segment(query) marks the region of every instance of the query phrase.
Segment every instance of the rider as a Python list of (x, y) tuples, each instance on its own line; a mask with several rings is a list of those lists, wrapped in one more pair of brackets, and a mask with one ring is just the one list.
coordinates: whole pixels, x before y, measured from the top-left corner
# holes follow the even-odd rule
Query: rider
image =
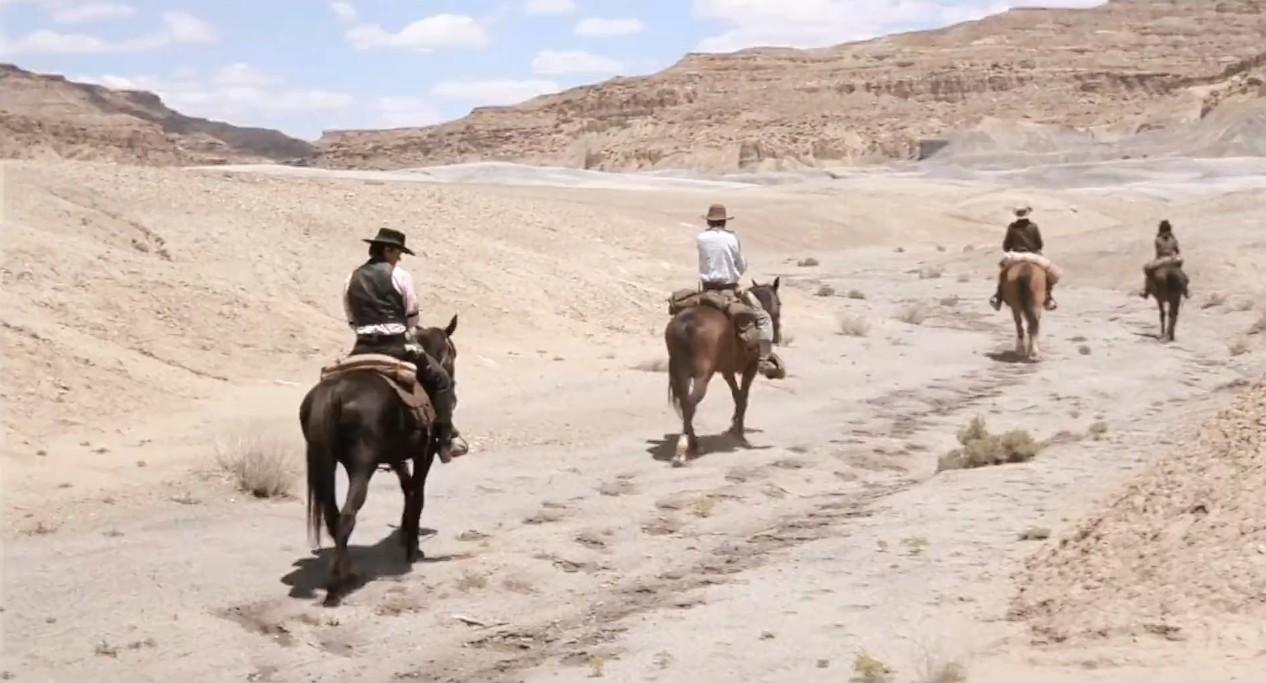
[[(1004, 252), (1017, 252), (1041, 255), (1043, 247), (1043, 241), (1037, 224), (1031, 221), (1028, 217), (1032, 210), (1028, 205), (1013, 210), (1017, 220), (1008, 225), (1002, 247)], [(1057, 307), (1053, 297), (1053, 289), (1058, 279), (1056, 274), (1048, 271), (1047, 294), (1044, 306), (1048, 310), (1053, 310)], [(1000, 310), (1002, 302), (1002, 289), (1005, 277), (1005, 267), (999, 274), (997, 289), (990, 302), (995, 310)]]
[[(1179, 245), (1172, 231), (1172, 226), (1168, 220), (1162, 220), (1159, 225), (1157, 235), (1154, 241), (1155, 259), (1144, 266), (1145, 278), (1145, 286), (1141, 296), (1146, 299), (1153, 294), (1151, 277), (1154, 270), (1167, 261), (1176, 261), (1181, 264)], [(1189, 293), (1184, 286), (1183, 296), (1189, 298)]]
[(696, 237), (699, 273), (702, 289), (732, 293), (753, 309), (759, 341), (759, 355), (758, 370), (768, 378), (777, 378), (781, 376), (779, 368), (781, 361), (772, 352), (773, 334), (772, 319), (756, 297), (749, 292), (740, 290), (740, 280), (747, 267), (737, 235), (726, 226), (731, 218), (722, 204), (711, 204), (705, 218), (708, 227)]
[(345, 284), (344, 309), (349, 325), (357, 336), (351, 354), (385, 354), (417, 365), (420, 382), (430, 397), (436, 412), (435, 437), (441, 462), (447, 462), (451, 459), (452, 415), (455, 404), (455, 394), (452, 382), (446, 371), (417, 344), (413, 335), (420, 316), (417, 296), (410, 274), (398, 265), (402, 254), (415, 254), (406, 246), (404, 233), (383, 227), (374, 238), (361, 240), (369, 243), (369, 259), (350, 274)]

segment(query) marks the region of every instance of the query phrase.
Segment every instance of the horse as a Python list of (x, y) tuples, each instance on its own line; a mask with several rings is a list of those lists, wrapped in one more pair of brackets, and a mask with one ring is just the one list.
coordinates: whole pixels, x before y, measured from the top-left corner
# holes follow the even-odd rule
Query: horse
[[(1163, 342), (1175, 342), (1175, 329), (1182, 297), (1187, 293), (1188, 278), (1180, 265), (1173, 263), (1165, 263), (1150, 271), (1151, 292), (1155, 296), (1159, 312), (1160, 324), (1160, 334), (1158, 338)], [(1168, 305), (1168, 319), (1166, 307)]]
[[(327, 586), (327, 604), (333, 604), (354, 577), (347, 545), (356, 522), (356, 516), (365, 501), (371, 477), (380, 465), (388, 466), (397, 474), (405, 501), (400, 527), (401, 540), (407, 561), (411, 564), (422, 557), (418, 541), (420, 518), (424, 505), (425, 482), (437, 450), (430, 424), (419, 426), (397, 393), (373, 370), (346, 372), (321, 380), (305, 395), (298, 414), (307, 447), (307, 515), (310, 538), (314, 537), (319, 546), (323, 521), (335, 543), (330, 580)], [(455, 314), (445, 329), (415, 327), (416, 337), (423, 349), (453, 377), (457, 352), (452, 340), (458, 322)], [(348, 490), (342, 511), (337, 505), (335, 487), (336, 466), (341, 463), (348, 476)], [(410, 474), (409, 459), (414, 463)]]
[(1017, 336), (1016, 354), (1030, 362), (1037, 361), (1039, 356), (1038, 341), (1041, 315), (1047, 293), (1047, 273), (1041, 265), (1025, 261), (1018, 261), (1010, 264), (1005, 271), (1002, 290), (1002, 298), (1011, 309), (1015, 323)]
[[(664, 337), (669, 357), (669, 399), (682, 419), (682, 432), (679, 436), (672, 464), (675, 468), (684, 465), (688, 455), (698, 455), (699, 445), (693, 424), (696, 408), (704, 398), (713, 373), (721, 373), (730, 387), (735, 407), (728, 435), (742, 442), (746, 442), (744, 424), (750, 388), (758, 369), (759, 352), (742, 343), (732, 320), (724, 313), (711, 306), (700, 304), (678, 312), (666, 325)], [(770, 316), (773, 326), (774, 345), (781, 342), (781, 303), (779, 295), (780, 278), (775, 278), (772, 284), (760, 284), (753, 280), (750, 291)]]

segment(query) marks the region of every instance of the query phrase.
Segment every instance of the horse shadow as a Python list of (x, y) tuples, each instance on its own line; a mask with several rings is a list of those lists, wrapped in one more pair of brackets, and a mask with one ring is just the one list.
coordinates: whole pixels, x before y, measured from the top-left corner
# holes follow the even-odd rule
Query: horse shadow
[(1007, 350), (1003, 351), (989, 352), (984, 355), (992, 360), (999, 363), (1012, 364), (1026, 364), (1030, 363), (1029, 359), (1014, 350)]
[[(298, 599), (316, 599), (318, 590), (326, 590), (324, 606), (337, 606), (342, 599), (378, 579), (403, 576), (412, 572), (412, 565), (405, 560), (400, 528), (396, 528), (372, 546), (348, 545), (348, 551), (355, 570), (354, 578), (336, 591), (327, 591), (335, 547), (325, 547), (295, 561), (292, 565), (293, 569), (279, 580), (290, 587), (289, 596)], [(468, 554), (423, 556), (418, 562), (425, 563), (445, 562), (469, 558)], [(427, 531), (434, 530), (420, 530), (425, 537)]]
[[(744, 438), (726, 432), (719, 434), (698, 436), (699, 448), (699, 454), (694, 459), (713, 454), (733, 453), (742, 450), (771, 450), (773, 446), (754, 446)], [(650, 440), (646, 442), (649, 446), (646, 450), (657, 462), (671, 462), (675, 456), (677, 440), (679, 435), (675, 433), (668, 433), (658, 440)], [(748, 428), (747, 433), (761, 433), (761, 430)]]

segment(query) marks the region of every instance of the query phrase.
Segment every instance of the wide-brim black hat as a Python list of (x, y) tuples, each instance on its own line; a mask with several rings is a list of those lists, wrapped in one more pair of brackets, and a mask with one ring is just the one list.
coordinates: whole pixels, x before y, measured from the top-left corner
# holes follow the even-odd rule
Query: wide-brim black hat
[(401, 232), (388, 228), (380, 228), (378, 234), (373, 238), (366, 238), (361, 241), (373, 244), (381, 244), (398, 248), (403, 252), (414, 256), (414, 252), (407, 247), (405, 243), (405, 235)]

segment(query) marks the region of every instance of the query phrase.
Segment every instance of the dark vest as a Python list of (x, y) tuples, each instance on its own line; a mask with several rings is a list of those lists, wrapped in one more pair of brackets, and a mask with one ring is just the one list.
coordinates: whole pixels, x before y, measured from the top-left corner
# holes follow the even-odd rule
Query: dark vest
[(404, 298), (395, 288), (392, 281), (393, 266), (388, 261), (371, 259), (353, 272), (348, 287), (347, 298), (353, 325), (357, 327), (381, 324), (397, 323), (403, 325), (407, 324)]

